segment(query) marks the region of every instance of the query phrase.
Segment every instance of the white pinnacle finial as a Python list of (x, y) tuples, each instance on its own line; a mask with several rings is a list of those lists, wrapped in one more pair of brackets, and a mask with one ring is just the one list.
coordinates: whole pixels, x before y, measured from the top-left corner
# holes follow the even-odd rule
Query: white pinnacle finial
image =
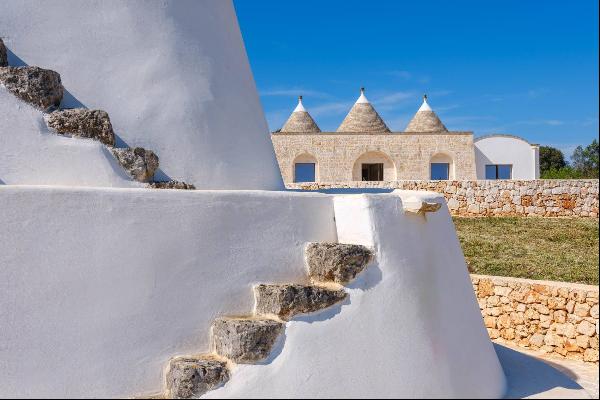
[(356, 102), (357, 103), (369, 103), (369, 102), (364, 93), (365, 93), (365, 88), (363, 87), (360, 88), (361, 93), (359, 97)]
[(427, 96), (425, 93), (423, 97), (423, 102), (421, 106), (418, 111), (433, 111), (427, 102)]
[(306, 110), (303, 105), (302, 100), (302, 96), (299, 96), (298, 103), (297, 107), (294, 110), (294, 112), (306, 112)]

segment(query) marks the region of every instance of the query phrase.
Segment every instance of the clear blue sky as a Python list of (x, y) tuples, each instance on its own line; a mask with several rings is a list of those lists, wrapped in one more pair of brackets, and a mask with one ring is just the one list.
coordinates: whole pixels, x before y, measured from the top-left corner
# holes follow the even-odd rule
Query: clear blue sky
[(308, 0), (294, 1), (272, 0), (234, 0), (235, 6), (253, 72), (271, 130), (280, 128), (296, 104), (297, 94), (303, 94), (305, 105), (323, 131), (335, 130), (357, 97), (361, 86), (367, 87), (367, 96), (393, 131), (402, 131), (420, 105), (422, 93), (428, 93), (432, 107), (450, 130), (473, 130), (476, 136), (492, 133), (508, 133), (522, 136), (532, 142), (558, 147), (569, 156), (576, 145), (589, 143), (598, 136), (598, 4), (597, 0), (557, 1), (458, 1)]

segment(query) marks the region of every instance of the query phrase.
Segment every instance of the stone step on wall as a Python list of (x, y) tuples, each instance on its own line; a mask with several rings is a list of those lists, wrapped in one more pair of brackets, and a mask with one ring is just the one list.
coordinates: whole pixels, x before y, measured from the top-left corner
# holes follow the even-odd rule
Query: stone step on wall
[(215, 389), (224, 384), (230, 379), (230, 371), (227, 365), (227, 361), (219, 359), (213, 355), (205, 355), (196, 357), (178, 357), (170, 360), (166, 375), (166, 387), (165, 398), (197, 398), (209, 391)]
[(255, 313), (259, 315), (274, 315), (283, 320), (289, 320), (299, 314), (305, 314), (315, 312), (329, 307), (346, 299), (347, 294), (341, 286), (306, 285), (298, 284), (261, 284), (254, 287), (255, 301)]
[(55, 133), (93, 139), (98, 141), (108, 146), (115, 146), (115, 137), (113, 129), (108, 113), (102, 110), (91, 110), (83, 108), (58, 110), (51, 113), (47, 116), (46, 121), (49, 128)]
[[(11, 93), (45, 113), (45, 120), (51, 132), (58, 134), (91, 139), (96, 140), (109, 147), (116, 160), (132, 179), (143, 183), (151, 182), (155, 172), (159, 166), (158, 156), (152, 151), (140, 147), (130, 148), (114, 148), (115, 142), (115, 136), (108, 113), (102, 110), (91, 110), (83, 108), (58, 110), (64, 94), (64, 89), (60, 75), (54, 71), (34, 66), (28, 66), (12, 67), (8, 66), (7, 53), (4, 43), (0, 40), (0, 83)], [(195, 189), (194, 185), (187, 184), (179, 181), (157, 182), (149, 187), (164, 189), (184, 189), (191, 190)]]
[(359, 182), (333, 183), (298, 183), (286, 184), (287, 189), (316, 190), (345, 189), (393, 189), (434, 191), (444, 195), (450, 212), (453, 216), (529, 216), (552, 217), (566, 216), (575, 217), (599, 218), (599, 179), (539, 180), (487, 180), (421, 181)]
[(211, 327), (210, 339), (212, 355), (176, 357), (170, 360), (165, 376), (165, 391), (162, 396), (168, 398), (195, 398), (226, 383), (230, 378), (230, 363), (252, 364), (262, 362), (270, 356), (274, 347), (282, 337), (287, 321), (296, 315), (310, 313), (323, 310), (346, 299), (347, 295), (341, 283), (348, 283), (365, 269), (374, 256), (372, 250), (360, 245), (329, 243), (310, 243), (306, 246), (305, 253), (309, 277), (313, 280), (313, 284), (260, 284), (253, 287), (255, 298), (254, 314), (243, 317), (222, 317), (215, 319)]
[(362, 272), (370, 261), (373, 254), (371, 250), (364, 246), (347, 244), (331, 243), (309, 243), (306, 248), (305, 257), (310, 278), (319, 282), (332, 282), (344, 284), (354, 280), (357, 275)]

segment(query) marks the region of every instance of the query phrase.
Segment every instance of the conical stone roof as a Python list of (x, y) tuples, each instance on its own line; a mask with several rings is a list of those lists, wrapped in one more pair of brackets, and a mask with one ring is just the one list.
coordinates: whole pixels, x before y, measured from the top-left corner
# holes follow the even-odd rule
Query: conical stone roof
[(427, 102), (427, 95), (424, 94), (423, 103), (415, 115), (409, 123), (404, 132), (420, 133), (418, 132), (447, 132), (447, 129), (432, 109)]
[(389, 128), (386, 125), (364, 94), (364, 88), (361, 88), (361, 93), (358, 99), (349, 112), (337, 130), (337, 132), (373, 133), (381, 133), (390, 132)]
[(280, 132), (305, 133), (309, 132), (312, 133), (317, 133), (321, 132), (321, 131), (313, 119), (303, 106), (302, 101), (302, 96), (299, 96), (298, 104), (286, 122), (281, 129)]

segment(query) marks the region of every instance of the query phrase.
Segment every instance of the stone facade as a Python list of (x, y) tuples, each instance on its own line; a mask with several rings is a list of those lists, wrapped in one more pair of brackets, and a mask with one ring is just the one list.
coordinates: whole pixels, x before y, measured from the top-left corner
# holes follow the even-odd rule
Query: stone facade
[(298, 158), (312, 158), (316, 165), (316, 182), (335, 182), (339, 183), (361, 181), (360, 162), (384, 162), (384, 181), (390, 181), (401, 179), (430, 179), (430, 163), (433, 158), (441, 155), (447, 158), (450, 164), (450, 177), (454, 179), (476, 179), (476, 172), (473, 139), (472, 132), (428, 133), (387, 133), (373, 134), (329, 132), (325, 133), (292, 133), (276, 132), (271, 135), (276, 155), (284, 182), (288, 184), (294, 183), (294, 165)]
[(457, 216), (539, 216), (554, 217), (561, 216), (590, 217), (597, 218), (599, 210), (599, 182), (597, 178), (587, 180), (531, 180), (527, 181), (507, 180), (423, 181), (363, 182), (333, 183), (311, 183), (285, 184), (288, 189), (321, 190), (340, 188), (367, 188), (417, 190), (424, 190), (433, 191), (444, 194), (451, 214)]
[(525, 347), (539, 350), (572, 359), (598, 363), (598, 349), (599, 311), (598, 306), (599, 290), (598, 286), (585, 285), (560, 282), (540, 281), (479, 275), (470, 275), (485, 324), (491, 339), (503, 340)]

